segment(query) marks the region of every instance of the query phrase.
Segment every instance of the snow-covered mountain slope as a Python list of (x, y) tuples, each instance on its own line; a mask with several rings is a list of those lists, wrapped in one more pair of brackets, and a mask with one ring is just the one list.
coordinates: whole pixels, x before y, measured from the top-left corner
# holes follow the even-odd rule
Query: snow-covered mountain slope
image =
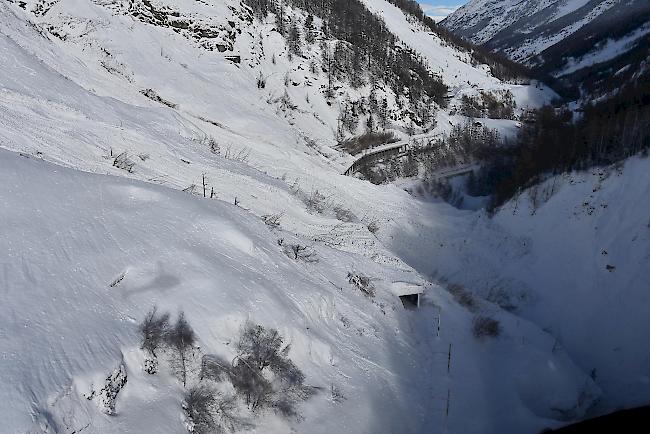
[[(174, 312), (183, 309), (198, 335), (203, 353), (215, 352), (232, 359), (239, 328), (247, 319), (278, 328), (292, 346), (292, 358), (305, 370), (309, 384), (321, 387), (322, 392), (305, 405), (305, 424), (299, 429), (311, 432), (326, 432), (335, 427), (349, 432), (372, 432), (376, 423), (395, 432), (400, 425), (416, 431), (433, 426), (435, 416), (427, 411), (431, 389), (417, 387), (422, 371), (440, 372), (423, 355), (431, 351), (432, 339), (420, 341), (420, 333), (432, 335), (434, 326), (423, 316), (408, 315), (390, 291), (392, 281), (422, 282), (414, 273), (380, 266), (368, 260), (320, 246), (315, 248), (319, 263), (296, 263), (283, 254), (276, 240), (283, 236), (288, 243), (292, 237), (287, 232), (270, 230), (261, 221), (240, 208), (161, 187), (118, 178), (80, 173), (2, 151), (0, 159), (2, 183), (2, 224), (14, 229), (2, 233), (3, 268), (2, 359), (0, 370), (4, 384), (0, 408), (5, 421), (1, 432), (70, 432), (87, 426), (87, 432), (183, 432), (180, 408), (182, 389), (169, 375), (153, 376), (143, 373), (136, 326), (151, 305)], [(92, 402), (83, 397), (123, 360), (129, 379), (118, 397), (115, 417), (103, 416)], [(346, 273), (360, 267), (376, 277), (377, 297), (370, 301), (346, 282)], [(290, 428), (270, 415), (260, 420), (256, 432), (286, 432)], [(333, 403), (329, 388), (333, 383), (354, 406)], [(125, 276), (116, 284), (109, 286), (118, 276)]]
[(533, 321), (557, 338), (554, 348), (566, 350), (584, 371), (588, 371), (603, 390), (601, 401), (593, 414), (650, 403), (648, 384), (650, 376), (650, 348), (639, 343), (647, 340), (650, 323), (648, 312), (650, 272), (650, 205), (646, 199), (650, 193), (650, 158), (631, 158), (623, 164), (553, 177), (525, 192), (504, 206), (490, 219), (483, 213), (461, 211), (434, 206), (436, 217), (413, 218), (415, 223), (428, 229), (413, 230), (410, 243), (400, 236), (394, 247), (405, 261), (424, 274), (461, 284), (522, 317)]
[[(176, 127), (176, 140), (197, 142), (208, 136), (214, 136), (223, 147), (229, 144), (236, 149), (253, 145), (251, 159), (264, 166), (280, 175), (296, 166), (295, 155), (306, 151), (323, 155), (320, 165), (347, 164), (349, 159), (334, 149), (340, 102), (347, 95), (354, 99), (368, 96), (369, 88), (353, 89), (343, 83), (338, 84), (337, 104), (333, 104), (322, 95), (327, 78), (321, 73), (310, 73), (310, 62), (321, 57), (319, 47), (311, 47), (304, 57), (289, 59), (283, 39), (273, 28), (273, 24), (251, 23), (239, 2), (207, 4), (190, 2), (188, 6), (181, 2), (156, 3), (161, 10), (168, 8), (197, 26), (201, 25), (217, 33), (234, 23), (236, 36), (224, 53), (204, 48), (212, 39), (196, 41), (194, 33), (172, 26), (149, 22), (140, 15), (139, 1), (129, 6), (120, 2), (93, 3), (81, 0), (67, 0), (55, 3), (44, 13), (22, 13), (18, 7), (3, 4), (5, 43), (15, 45), (24, 57), (33, 54), (38, 60), (38, 76), (26, 77), (20, 73), (22, 65), (7, 58), (6, 89), (13, 90), (19, 88), (36, 99), (43, 98), (79, 111), (81, 93), (95, 105), (105, 96), (117, 101), (103, 102), (105, 111), (118, 102), (141, 107), (155, 107), (160, 116), (180, 116), (184, 131)], [(486, 70), (473, 68), (467, 56), (438, 44), (422, 53), (459, 98), (461, 88), (469, 92), (476, 88), (511, 89), (518, 98), (520, 107), (535, 106), (549, 100), (554, 94), (541, 86), (518, 86), (501, 83)], [(147, 142), (149, 147), (160, 140), (130, 138), (130, 125), (120, 124), (119, 116), (101, 115), (103, 122), (120, 128), (123, 143), (114, 143), (110, 134), (90, 140), (94, 149), (94, 159), (111, 151), (131, 151), (131, 144)], [(388, 99), (393, 127), (400, 129), (408, 122), (408, 115), (396, 108), (394, 95), (387, 89), (377, 91)], [(413, 24), (408, 43), (424, 48), (437, 39)], [(392, 8), (391, 29), (407, 25), (405, 16), (387, 3), (376, 1), (374, 8)], [(40, 88), (36, 82), (45, 73), (53, 75), (54, 82), (73, 89)], [(14, 111), (27, 102), (13, 102), (11, 92), (4, 93)], [(227, 54), (242, 56), (241, 64), (235, 64), (226, 59)], [(174, 124), (168, 121), (155, 121), (156, 128), (163, 129)], [(69, 143), (75, 153), (84, 152), (84, 145)], [(256, 80), (264, 76), (265, 89), (257, 89)], [(215, 38), (218, 42), (233, 33), (229, 31)], [(72, 102), (60, 101), (69, 95), (77, 95)], [(161, 134), (168, 143), (171, 134), (167, 131)], [(175, 111), (164, 110), (164, 104), (173, 105)], [(55, 152), (64, 152), (64, 147), (57, 143)], [(25, 7), (41, 11), (38, 4)], [(286, 152), (289, 147), (299, 152)], [(31, 151), (38, 144), (31, 142)], [(76, 158), (61, 156), (60, 160)]]
[(443, 26), (455, 31), (462, 36), (479, 44), (486, 43), (502, 30), (512, 25), (524, 17), (530, 16), (550, 6), (557, 8), (561, 0), (526, 0), (522, 1), (508, 0), (473, 0), (459, 8), (443, 20)]
[(650, 26), (650, 4), (642, 0), (534, 0), (522, 1), (500, 0), (474, 0), (451, 14), (443, 23), (449, 29), (468, 39), (494, 50), (502, 52), (514, 60), (528, 64), (538, 73), (557, 78), (559, 83), (575, 89), (582, 87), (587, 91), (603, 91), (604, 84), (599, 82), (619, 72), (628, 80), (637, 72), (644, 68), (643, 63), (648, 57)]
[[(240, 207), (122, 178), (82, 173), (3, 151), (0, 155), (2, 222), (13, 230), (1, 232), (0, 243), (3, 252), (2, 335), (2, 397), (3, 432), (56, 432), (83, 429), (88, 432), (184, 432), (181, 416), (182, 387), (164, 368), (154, 376), (142, 372), (143, 354), (138, 348), (137, 324), (152, 305), (173, 312), (183, 309), (198, 335), (201, 352), (232, 357), (240, 326), (247, 320), (278, 328), (291, 345), (291, 358), (304, 370), (308, 383), (322, 390), (300, 407), (305, 420), (291, 423), (266, 413), (255, 415), (253, 432), (287, 432), (292, 424), (301, 432), (431, 432), (446, 424), (450, 432), (519, 432), (557, 425), (564, 417), (557, 408), (578, 417), (600, 393), (588, 376), (577, 368), (563, 350), (553, 350), (553, 338), (533, 325), (488, 305), (480, 310), (501, 320), (503, 330), (500, 338), (487, 342), (473, 338), (470, 325), (472, 316), (439, 287), (429, 287), (420, 311), (405, 311), (393, 291), (399, 282), (422, 286), (426, 282), (406, 266), (386, 265), (318, 243), (312, 245), (319, 262), (295, 262), (284, 255), (275, 240), (296, 238), (283, 230), (272, 230)], [(128, 380), (117, 396), (116, 415), (106, 417), (88, 395), (103, 384), (105, 376), (123, 364)], [(377, 295), (370, 300), (347, 282), (346, 274), (356, 269), (372, 276)], [(331, 385), (343, 394), (347, 402), (332, 402)], [(409, 197), (392, 188), (393, 204)], [(447, 374), (448, 344), (453, 347), (451, 371)], [(441, 337), (436, 337), (436, 316), (442, 315)], [(360, 191), (380, 188), (358, 181)], [(448, 393), (452, 394), (449, 417), (445, 417)]]
[[(14, 152), (0, 151), (0, 305), (0, 410), (3, 432), (182, 432), (182, 387), (164, 365), (156, 376), (143, 373), (136, 326), (153, 304), (172, 313), (182, 309), (197, 332), (201, 351), (232, 358), (240, 326), (248, 319), (278, 329), (291, 345), (290, 355), (319, 393), (301, 406), (304, 421), (287, 421), (270, 412), (252, 415), (253, 432), (434, 432), (441, 428), (454, 433), (536, 432), (582, 416), (601, 394), (588, 374), (591, 367), (573, 360), (572, 347), (557, 348), (555, 335), (480, 298), (469, 311), (433, 282), (431, 263), (463, 257), (433, 251), (432, 237), (444, 231), (457, 247), (463, 244), (474, 217), (441, 204), (422, 203), (395, 186), (378, 186), (339, 174), (353, 159), (334, 146), (340, 104), (346, 97), (360, 99), (371, 91), (368, 83), (357, 89), (336, 80), (334, 99), (323, 96), (328, 81), (320, 66), (321, 46), (306, 47), (302, 56), (289, 57), (285, 41), (274, 29), (273, 20), (259, 22), (237, 1), (108, 1), (62, 0), (58, 2), (0, 2), (0, 147)], [(367, 0), (366, 4), (453, 89), (451, 107), (465, 93), (487, 90), (512, 90), (520, 109), (548, 101), (554, 94), (542, 86), (517, 86), (497, 81), (485, 67), (473, 68), (466, 54), (451, 49), (384, 0)], [(129, 377), (117, 397), (116, 416), (106, 416), (88, 396), (119, 365)], [(399, 134), (408, 124), (408, 110), (397, 102), (406, 98), (379, 84), (391, 108), (391, 127)], [(475, 339), (471, 328), (476, 314), (498, 319), (502, 331), (497, 338)], [(397, 296), (404, 287), (426, 287), (421, 310), (405, 311)], [(348, 282), (349, 271), (372, 277), (376, 296), (368, 299)], [(319, 262), (294, 261), (284, 251), (291, 243), (310, 247)], [(425, 134), (437, 135), (464, 119), (440, 109), (437, 126)], [(503, 132), (517, 128), (514, 120), (492, 120)], [(269, 214), (279, 217), (279, 229), (262, 223)], [(340, 389), (347, 401), (340, 403), (333, 388)], [(469, 269), (492, 276), (493, 268)]]
[[(338, 99), (334, 104), (323, 96), (324, 75), (309, 73), (309, 59), (297, 57), (289, 61), (283, 39), (268, 25), (235, 19), (231, 8), (206, 6), (205, 14), (242, 26), (232, 49), (242, 57), (242, 64), (233, 64), (217, 50), (212, 51), (172, 28), (153, 25), (112, 9), (122, 3), (99, 4), (78, 0), (67, 0), (54, 4), (43, 16), (24, 12), (15, 5), (0, 4), (3, 19), (1, 95), (3, 127), (0, 131), (2, 147), (35, 155), (52, 162), (89, 171), (128, 176), (180, 189), (203, 184), (203, 174), (217, 197), (230, 203), (236, 199), (258, 216), (303, 209), (304, 194), (320, 191), (343, 205), (352, 200), (344, 182), (331, 174), (342, 172), (353, 158), (334, 147), (338, 112)], [(544, 87), (503, 84), (481, 69), (477, 70), (458, 59), (462, 54), (441, 46), (427, 53), (432, 62), (442, 59), (457, 70), (443, 77), (457, 86), (458, 99), (463, 92), (476, 92), (477, 87), (513, 90), (521, 108), (539, 105), (554, 96)], [(463, 120), (438, 111), (438, 127), (428, 134), (436, 134)], [(124, 151), (136, 164), (132, 174), (113, 166), (115, 157)], [(289, 221), (297, 232), (316, 235), (307, 223), (315, 219), (303, 211), (303, 218)], [(415, 25), (410, 39), (421, 44), (434, 38)], [(391, 28), (406, 23), (405, 17), (390, 10)], [(340, 82), (339, 91), (359, 97), (360, 92)], [(271, 176), (261, 183), (251, 175), (261, 171)], [(255, 83), (261, 73), (265, 78), (266, 87), (260, 90)], [(236, 165), (237, 156), (247, 155), (248, 166)], [(173, 108), (144, 96), (143, 92), (172, 104)], [(218, 154), (211, 151), (210, 138), (222, 148)], [(405, 125), (397, 116), (391, 125), (399, 129)], [(262, 34), (262, 48), (250, 41)], [(513, 120), (493, 121), (513, 128)], [(393, 8), (385, 2), (375, 2), (374, 7)], [(79, 36), (54, 37), (74, 30)], [(478, 83), (462, 81), (462, 77), (474, 77)], [(255, 192), (242, 192), (244, 185)], [(191, 7), (205, 7), (192, 1)]]
[(528, 85), (519, 85), (503, 83), (495, 79), (490, 73), (487, 65), (472, 66), (471, 56), (467, 53), (456, 51), (440, 38), (425, 27), (405, 14), (397, 7), (385, 0), (363, 0), (369, 9), (375, 12), (385, 20), (390, 30), (409, 46), (423, 56), (433, 71), (440, 74), (445, 82), (452, 88), (453, 99), (452, 104), (461, 98), (462, 94), (470, 94), (474, 89), (479, 88), (483, 90), (508, 90), (512, 92), (519, 108), (533, 108), (547, 103), (556, 96), (552, 90), (540, 83), (534, 82)]

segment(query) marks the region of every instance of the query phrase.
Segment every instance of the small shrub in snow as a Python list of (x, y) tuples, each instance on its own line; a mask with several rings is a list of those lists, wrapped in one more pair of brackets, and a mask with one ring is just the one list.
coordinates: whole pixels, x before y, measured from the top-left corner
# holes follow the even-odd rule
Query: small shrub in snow
[(283, 339), (276, 329), (267, 329), (258, 324), (246, 323), (237, 346), (239, 354), (234, 365), (230, 371), (231, 382), (235, 388), (252, 410), (269, 407), (286, 417), (298, 417), (296, 406), (299, 402), (308, 398), (313, 395), (314, 389), (304, 385), (304, 373), (287, 357), (291, 346), (283, 344)]
[[(303, 193), (298, 181), (298, 179), (295, 179), (291, 185), (289, 185), (289, 189), (291, 193), (297, 196), (301, 195)], [(286, 173), (282, 175), (286, 180)]]
[(317, 190), (313, 190), (306, 199), (305, 202), (309, 210), (314, 211), (318, 213), (323, 213), (327, 209), (329, 205), (327, 196), (321, 193)]
[(318, 258), (316, 254), (310, 247), (297, 244), (287, 244), (279, 241), (279, 243), (283, 248), (284, 253), (290, 258), (294, 260), (301, 260), (309, 263), (318, 262)]
[(209, 147), (210, 151), (215, 154), (218, 155), (220, 154), (220, 150), (221, 148), (219, 144), (214, 138), (210, 136), (211, 137), (207, 137), (202, 141), (206, 144), (205, 145)]
[(366, 226), (370, 233), (375, 234), (379, 231), (379, 224), (377, 220), (375, 219), (369, 219), (371, 220), (366, 220)]
[(223, 153), (223, 157), (235, 161), (242, 163), (247, 163), (249, 159), (251, 151), (250, 148), (242, 148), (237, 150), (233, 149), (231, 145), (228, 145)]
[(375, 293), (375, 289), (373, 284), (371, 278), (359, 273), (352, 272), (348, 272), (347, 276), (349, 283), (357, 288), (365, 295), (369, 297), (374, 297)]
[(496, 337), (500, 335), (501, 329), (500, 322), (490, 317), (485, 316), (481, 315), (476, 315), (473, 320), (472, 329), (473, 333), (476, 338), (491, 337)]
[(450, 292), (454, 298), (458, 303), (466, 308), (472, 312), (476, 311), (477, 307), (478, 307), (475, 299), (471, 292), (470, 292), (463, 286), (459, 284), (452, 284), (447, 287), (448, 292)]
[[(494, 287), (490, 289), (490, 290), (486, 298), (489, 301), (508, 311), (513, 312), (517, 310), (516, 297), (513, 301), (513, 295), (511, 295), (509, 291), (499, 287)], [(523, 294), (518, 298), (523, 299)]]
[(349, 209), (344, 208), (340, 206), (335, 206), (333, 209), (335, 213), (336, 218), (340, 221), (348, 223), (350, 222), (354, 222), (358, 219), (357, 218)]
[(277, 214), (271, 214), (263, 215), (262, 218), (263, 222), (268, 226), (272, 228), (278, 228), (280, 225), (280, 219), (282, 218), (283, 214), (284, 213), (279, 213)]
[(248, 360), (242, 358), (232, 369), (231, 382), (237, 392), (251, 409), (254, 411), (261, 408), (271, 406), (273, 402), (273, 388), (271, 382), (263, 376), (259, 370), (254, 366), (250, 364)]
[(157, 92), (152, 89), (148, 88), (148, 89), (141, 90), (140, 93), (152, 100), (167, 106), (171, 108), (176, 108), (177, 106), (176, 104), (161, 97), (157, 94)]
[(195, 184), (191, 184), (191, 185), (183, 189), (182, 191), (191, 194), (195, 194), (195, 189), (196, 191), (197, 185)]
[[(318, 149), (319, 145), (317, 141), (307, 136), (303, 136), (303, 140), (304, 140), (306, 146), (312, 149)], [(309, 94), (307, 94), (306, 97), (306, 102), (309, 103)]]
[(120, 169), (124, 170), (130, 173), (133, 173), (135, 164), (129, 157), (126, 151), (117, 155), (113, 161), (113, 166)]
[(180, 312), (176, 322), (165, 335), (166, 342), (172, 350), (171, 359), (171, 367), (185, 388), (187, 381), (187, 377), (188, 367), (190, 360), (193, 355), (193, 349), (196, 338), (195, 333), (185, 318), (184, 313)]
[(330, 398), (333, 403), (340, 403), (346, 400), (347, 399), (336, 385), (332, 383), (331, 385), (330, 392)]
[(324, 214), (327, 210), (334, 209), (337, 214), (344, 218), (348, 217), (353, 218), (352, 213), (348, 210), (346, 210), (339, 206), (333, 207), (331, 196), (321, 193), (317, 188), (308, 193), (302, 190), (297, 180), (295, 180), (289, 187), (292, 194), (298, 197), (306, 206), (309, 211), (320, 214)]
[(158, 359), (154, 357), (146, 357), (143, 363), (143, 370), (149, 374), (155, 374), (158, 370)]

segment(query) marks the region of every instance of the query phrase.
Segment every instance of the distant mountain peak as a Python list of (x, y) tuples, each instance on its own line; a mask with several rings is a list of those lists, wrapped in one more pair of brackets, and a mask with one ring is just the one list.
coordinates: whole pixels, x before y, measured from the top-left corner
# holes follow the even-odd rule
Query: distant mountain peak
[(450, 30), (471, 41), (492, 50), (503, 53), (513, 60), (525, 63), (538, 73), (554, 81), (561, 88), (566, 88), (574, 97), (581, 88), (583, 93), (605, 93), (612, 88), (603, 81), (621, 71), (616, 86), (632, 78), (649, 54), (650, 39), (650, 3), (646, 0), (472, 0), (445, 19), (442, 24)]

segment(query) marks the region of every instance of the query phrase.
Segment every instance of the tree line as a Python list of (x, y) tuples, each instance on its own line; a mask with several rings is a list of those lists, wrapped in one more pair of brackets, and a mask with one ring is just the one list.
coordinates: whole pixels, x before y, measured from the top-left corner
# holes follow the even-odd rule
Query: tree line
[[(370, 12), (361, 0), (244, 0), (253, 11), (254, 15), (260, 19), (264, 19), (272, 12), (276, 17), (276, 30), (285, 36), (291, 52), (299, 56), (303, 42), (312, 43), (317, 37), (320, 41), (323, 54), (323, 70), (328, 76), (330, 84), (334, 78), (346, 81), (353, 87), (359, 87), (368, 82), (372, 83), (383, 82), (390, 86), (396, 95), (406, 95), (413, 105), (435, 101), (439, 106), (444, 106), (446, 102), (444, 98), (448, 89), (439, 76), (433, 74), (427, 67), (425, 60), (411, 49), (402, 46), (381, 18)], [(301, 9), (307, 13), (307, 18), (303, 21), (299, 15), (286, 12), (289, 7)], [(322, 20), (322, 27), (317, 30), (314, 20), (314, 15)]]
[(474, 181), (474, 186), (480, 186), (480, 194), (492, 194), (491, 210), (506, 202), (520, 191), (541, 181), (544, 176), (576, 170), (585, 170), (595, 166), (612, 164), (639, 153), (647, 154), (650, 144), (650, 73), (645, 73), (634, 82), (622, 88), (614, 96), (586, 106), (576, 116), (568, 110), (545, 106), (524, 116), (521, 128), (514, 143), (504, 143), (496, 147), (482, 147), (475, 152), (484, 165)]

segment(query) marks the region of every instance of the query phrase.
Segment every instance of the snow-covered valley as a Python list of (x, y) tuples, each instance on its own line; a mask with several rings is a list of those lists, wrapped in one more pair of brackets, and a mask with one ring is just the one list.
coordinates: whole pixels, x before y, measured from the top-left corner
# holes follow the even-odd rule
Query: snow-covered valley
[[(0, 381), (0, 433), (186, 433), (185, 390), (162, 355), (156, 375), (147, 374), (137, 326), (153, 306), (173, 316), (182, 310), (197, 334), (196, 357), (212, 353), (231, 361), (237, 356), (237, 338), (247, 321), (276, 329), (290, 346), (288, 354), (315, 393), (299, 405), (300, 417), (285, 418), (270, 409), (252, 412), (243, 401), (237, 401), (241, 432), (460, 433), (538, 432), (589, 415), (650, 402), (650, 349), (643, 345), (649, 328), (650, 236), (650, 160), (638, 157), (619, 167), (552, 177), (490, 217), (483, 211), (458, 210), (445, 202), (417, 199), (394, 183), (379, 185), (341, 174), (355, 158), (335, 146), (341, 99), (369, 97), (370, 84), (355, 88), (337, 81), (338, 100), (324, 97), (329, 78), (310, 64), (323, 55), (320, 44), (306, 45), (302, 56), (291, 56), (272, 22), (255, 21), (239, 1), (110, 1), (0, 2)], [(456, 51), (384, 0), (363, 0), (451, 88), (449, 108), (436, 108), (436, 121), (421, 127), (420, 135), (440, 135), (466, 119), (454, 113), (462, 97), (484, 90), (511, 91), (519, 112), (552, 100), (554, 93), (542, 85), (507, 84), (493, 77), (484, 65), (473, 66), (467, 52)], [(376, 86), (389, 103), (394, 133), (408, 141), (409, 115), (388, 87)], [(498, 336), (475, 337), (476, 317), (498, 321)], [(112, 374), (118, 380), (114, 411), (107, 412), (102, 388)], [(518, 120), (480, 120), (507, 135), (518, 128)], [(423, 291), (418, 309), (406, 309), (398, 295)], [(365, 292), (351, 276), (369, 277), (372, 290)], [(189, 387), (201, 382), (195, 365), (189, 376)], [(227, 395), (233, 386), (221, 382), (214, 386)], [(170, 22), (186, 24), (160, 26), (162, 10)]]

